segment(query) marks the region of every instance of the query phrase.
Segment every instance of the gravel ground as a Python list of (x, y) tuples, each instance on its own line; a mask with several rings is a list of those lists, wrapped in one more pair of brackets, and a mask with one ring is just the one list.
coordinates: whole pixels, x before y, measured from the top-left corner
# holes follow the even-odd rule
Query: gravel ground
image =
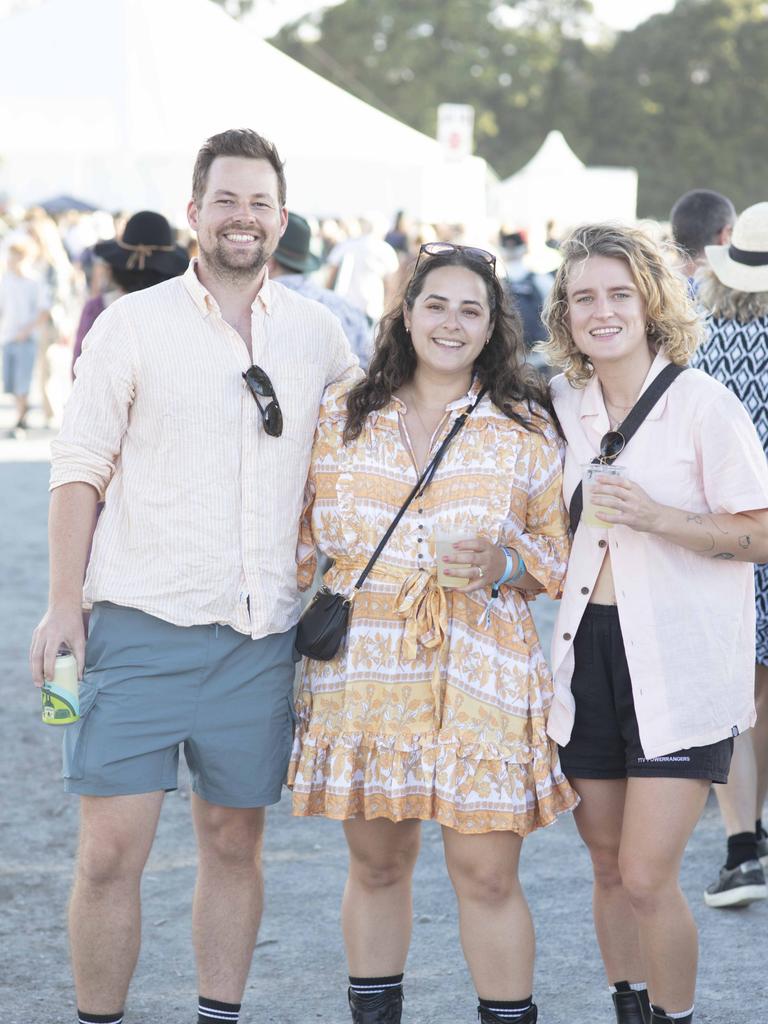
[[(61, 793), (58, 734), (39, 722), (39, 696), (29, 681), (26, 658), (30, 634), (44, 608), (47, 589), (46, 520), (47, 438), (33, 429), (25, 441), (0, 441), (0, 699), (3, 710), (0, 738), (0, 773), (7, 781), (0, 806), (0, 1019), (6, 1024), (56, 1024), (73, 1020), (74, 997), (68, 967), (65, 916), (77, 830), (77, 801)], [(339, 926), (339, 908), (347, 859), (339, 824), (320, 819), (292, 820), (286, 798), (269, 812), (266, 848), (266, 908), (241, 1019), (248, 1024), (346, 1023), (344, 955)], [(535, 989), (542, 1024), (613, 1020), (590, 919), (590, 866), (569, 816), (525, 842), (522, 875), (537, 929), (538, 951)], [(143, 949), (129, 998), (125, 1024), (193, 1022), (196, 991), (190, 935), (190, 919), (195, 860), (186, 777), (177, 791), (167, 797), (155, 846), (144, 879)], [(704, 1024), (761, 1024), (765, 1021), (766, 979), (764, 950), (768, 929), (768, 902), (738, 912), (705, 909), (700, 895), (721, 862), (723, 839), (715, 804), (711, 800), (689, 846), (682, 881), (701, 930), (701, 962), (696, 1021)], [(407, 971), (404, 1021), (408, 1024), (448, 1024), (474, 1021), (474, 992), (460, 951), (454, 898), (445, 873), (438, 827), (427, 823), (415, 881), (415, 928)], [(551, 629), (553, 607), (542, 603), (536, 612), (544, 635)], [(10, 409), (0, 404), (0, 427), (9, 423)]]

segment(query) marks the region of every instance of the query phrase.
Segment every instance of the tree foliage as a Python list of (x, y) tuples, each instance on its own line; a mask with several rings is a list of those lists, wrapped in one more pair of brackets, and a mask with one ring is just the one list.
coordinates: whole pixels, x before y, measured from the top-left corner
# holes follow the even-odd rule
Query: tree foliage
[(635, 166), (640, 172), (640, 214), (665, 217), (674, 199), (689, 187), (713, 187), (731, 196), (738, 207), (766, 198), (768, 79), (768, 4), (759, 0), (679, 0), (671, 13), (655, 16), (632, 31), (606, 38), (594, 21), (589, 0), (413, 0), (348, 0), (285, 27), (272, 41), (285, 52), (351, 92), (430, 135), (436, 131), (436, 108), (441, 102), (470, 103), (476, 111), (476, 149), (502, 177), (516, 171), (535, 152), (550, 129), (562, 129), (577, 154), (589, 164)]

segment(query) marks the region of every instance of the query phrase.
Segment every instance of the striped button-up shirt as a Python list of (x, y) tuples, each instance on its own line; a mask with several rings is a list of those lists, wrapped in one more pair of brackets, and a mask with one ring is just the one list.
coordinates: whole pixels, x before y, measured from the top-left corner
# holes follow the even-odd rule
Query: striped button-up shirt
[(138, 609), (180, 626), (220, 622), (255, 638), (288, 630), (297, 622), (300, 604), (296, 584), (297, 537), (313, 437), (324, 387), (355, 371), (356, 363), (337, 319), (328, 310), (266, 279), (251, 309), (252, 359), (270, 376), (284, 416), (282, 437), (266, 435), (257, 407), (242, 378), (251, 361), (242, 337), (223, 319), (217, 303), (197, 279), (194, 261), (183, 276), (116, 301), (100, 316), (86, 338), (60, 434), (52, 445), (51, 489), (77, 480), (91, 484), (106, 503), (96, 530), (84, 588), (85, 604), (106, 601)]

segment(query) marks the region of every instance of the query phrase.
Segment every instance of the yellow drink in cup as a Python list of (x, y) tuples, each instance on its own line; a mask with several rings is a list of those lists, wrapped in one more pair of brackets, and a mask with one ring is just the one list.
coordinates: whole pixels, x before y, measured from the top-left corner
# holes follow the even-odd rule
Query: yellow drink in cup
[(612, 528), (614, 524), (596, 518), (596, 511), (614, 511), (608, 508), (603, 509), (594, 505), (592, 497), (593, 489), (598, 485), (596, 481), (598, 476), (606, 476), (612, 480), (623, 479), (627, 477), (627, 469), (623, 466), (591, 463), (582, 467), (583, 508), (582, 515), (582, 521), (589, 527), (605, 529)]
[(444, 557), (453, 558), (460, 553), (453, 550), (453, 544), (463, 541), (475, 540), (475, 533), (456, 531), (452, 532), (437, 530), (433, 536), (437, 569), (437, 581), (440, 586), (450, 588), (459, 588), (467, 586), (471, 582), (467, 577), (454, 576), (450, 574), (442, 561)]

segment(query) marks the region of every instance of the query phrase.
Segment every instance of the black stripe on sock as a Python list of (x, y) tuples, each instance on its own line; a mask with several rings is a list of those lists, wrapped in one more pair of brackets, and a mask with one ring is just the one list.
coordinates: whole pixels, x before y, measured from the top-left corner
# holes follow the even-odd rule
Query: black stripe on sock
[(478, 1001), (480, 1006), (493, 1012), (518, 1010), (517, 1011), (525, 1012), (532, 1004), (532, 995), (525, 999), (518, 1001), (489, 1000), (478, 997)]
[(349, 976), (349, 984), (351, 988), (386, 987), (395, 986), (402, 983), (404, 975), (402, 973), (398, 975), (386, 977), (357, 977)]
[(198, 1024), (212, 1024), (212, 1022), (220, 1022), (220, 1024), (237, 1024), (241, 1007), (241, 1004), (234, 1004), (210, 999), (200, 996), (198, 1000)]

